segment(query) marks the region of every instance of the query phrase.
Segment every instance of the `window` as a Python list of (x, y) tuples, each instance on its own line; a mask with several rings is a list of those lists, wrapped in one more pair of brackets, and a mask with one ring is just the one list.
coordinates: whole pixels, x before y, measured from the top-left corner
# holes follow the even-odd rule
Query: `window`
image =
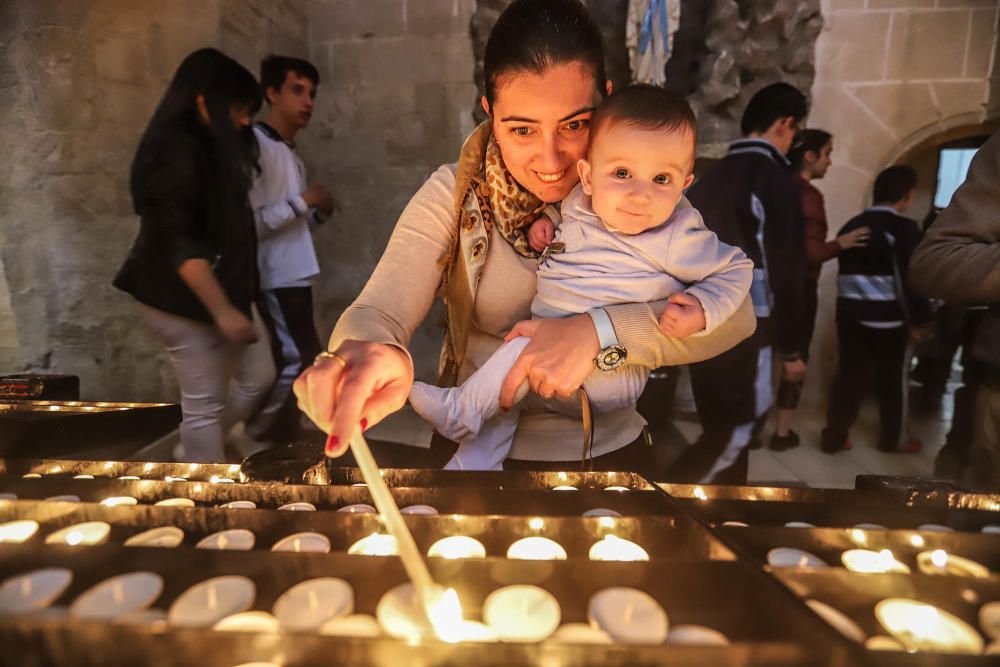
[(944, 208), (948, 206), (955, 191), (965, 180), (970, 163), (979, 148), (949, 148), (940, 150), (940, 156), (937, 179), (937, 187), (933, 205), (938, 208)]

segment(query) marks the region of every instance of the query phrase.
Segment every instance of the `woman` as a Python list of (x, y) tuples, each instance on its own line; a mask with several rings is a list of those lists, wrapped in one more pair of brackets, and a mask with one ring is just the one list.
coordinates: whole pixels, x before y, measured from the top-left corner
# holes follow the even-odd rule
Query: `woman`
[[(239, 377), (233, 397), (227, 400), (231, 378), (248, 346), (258, 339), (250, 308), (257, 291), (255, 230), (247, 195), (257, 149), (248, 124), (262, 102), (255, 78), (235, 61), (213, 49), (203, 49), (190, 54), (179, 67), (141, 139), (131, 168), (130, 189), (136, 213), (141, 216), (139, 233), (128, 256), (112, 284), (137, 299), (141, 315), (166, 344), (180, 387), (182, 398), (181, 446), (174, 456), (197, 462), (222, 461), (224, 426), (244, 419), (274, 378), (271, 363), (247, 364), (246, 377)], [(266, 343), (255, 347), (267, 359)]]
[[(587, 153), (591, 113), (609, 91), (599, 28), (578, 0), (515, 0), (502, 14), (490, 34), (484, 57), (486, 93), (481, 102), (489, 118), (466, 141), (457, 164), (440, 167), (416, 194), (402, 214), (383, 257), (361, 295), (340, 319), (330, 339), (329, 350), (295, 384), (301, 407), (328, 433), (327, 456), (342, 455), (355, 428), (366, 428), (404, 405), (413, 379), (412, 363), (405, 350), (413, 331), (426, 316), (437, 294), (444, 295), (448, 319), (441, 382), (452, 383), (465, 379), (498, 348), (507, 333), (533, 338), (505, 382), (502, 404), (508, 406), (525, 378), (535, 394), (527, 396), (507, 468), (570, 468), (580, 464), (581, 420), (565, 415), (576, 403), (571, 398), (592, 369), (602, 346), (592, 315), (528, 322), (538, 259), (527, 246), (526, 227), (543, 211), (558, 216), (554, 208), (578, 182), (576, 162)], [(752, 333), (755, 324), (748, 303), (714, 335), (682, 340), (669, 339), (658, 332), (655, 305), (633, 304), (604, 309), (629, 362), (653, 366), (686, 363), (714, 356)], [(632, 406), (597, 418), (592, 451), (595, 469), (641, 470), (647, 468), (650, 450), (641, 434), (644, 422)], [(560, 412), (549, 410), (539, 396), (563, 401)]]
[[(807, 330), (806, 347), (807, 352), (814, 330), (818, 301), (818, 280), (823, 263), (836, 257), (846, 249), (866, 245), (871, 230), (865, 227), (840, 236), (831, 242), (826, 240), (828, 229), (823, 194), (810, 182), (824, 177), (832, 162), (833, 139), (831, 133), (818, 129), (807, 129), (802, 132), (801, 143), (790, 152), (789, 157), (796, 174), (800, 187), (804, 224), (807, 284), (805, 288), (806, 304), (805, 318)], [(769, 447), (779, 452), (798, 446), (800, 440), (798, 434), (790, 428), (791, 418), (797, 406), (801, 393), (802, 383), (789, 383), (783, 379), (779, 386), (777, 402), (778, 414), (775, 433)]]

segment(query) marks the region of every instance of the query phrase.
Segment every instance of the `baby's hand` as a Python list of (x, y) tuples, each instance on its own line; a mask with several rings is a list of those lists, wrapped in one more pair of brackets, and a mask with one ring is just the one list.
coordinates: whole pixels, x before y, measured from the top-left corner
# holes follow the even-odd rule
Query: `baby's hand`
[(707, 324), (704, 310), (698, 298), (686, 293), (674, 293), (668, 299), (668, 304), (659, 320), (660, 329), (665, 335), (677, 338), (683, 338), (705, 329)]
[(554, 224), (546, 214), (542, 214), (531, 224), (528, 234), (528, 239), (531, 249), (540, 253), (554, 240), (555, 228)]

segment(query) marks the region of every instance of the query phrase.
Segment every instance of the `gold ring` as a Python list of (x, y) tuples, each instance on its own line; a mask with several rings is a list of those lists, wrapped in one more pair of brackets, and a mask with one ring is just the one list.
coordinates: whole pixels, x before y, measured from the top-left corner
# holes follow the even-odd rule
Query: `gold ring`
[(320, 362), (325, 359), (332, 359), (338, 361), (346, 369), (348, 365), (347, 362), (341, 356), (336, 353), (327, 351), (322, 351), (314, 358), (313, 365), (319, 365)]

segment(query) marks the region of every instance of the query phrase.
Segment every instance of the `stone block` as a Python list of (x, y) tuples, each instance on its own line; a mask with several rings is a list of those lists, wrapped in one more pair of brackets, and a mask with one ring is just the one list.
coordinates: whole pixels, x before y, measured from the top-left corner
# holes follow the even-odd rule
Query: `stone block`
[(475, 9), (475, 0), (406, 0), (405, 27), (406, 34), (428, 35), (459, 34), (468, 36), (473, 13)]
[(405, 0), (310, 0), (307, 7), (308, 38), (310, 42), (340, 41), (345, 40), (395, 37), (404, 34), (404, 12)]
[(146, 80), (149, 68), (146, 46), (143, 42), (140, 33), (115, 33), (104, 36), (97, 40), (94, 47), (95, 65), (98, 77), (107, 80), (136, 84)]
[(47, 130), (71, 130), (92, 128), (95, 122), (95, 77), (93, 48), (78, 31), (62, 26), (40, 28), (28, 31), (24, 35), (28, 48), (29, 57), (25, 61), (31, 98), (31, 108), (39, 122)]
[(942, 8), (959, 8), (982, 7), (996, 7), (996, 0), (937, 0), (937, 7)]
[(871, 10), (886, 9), (904, 9), (927, 8), (931, 8), (935, 7), (935, 0), (868, 0), (867, 9)]
[(853, 95), (865, 105), (870, 113), (878, 118), (899, 136), (904, 137), (939, 120), (941, 116), (929, 83), (906, 83), (902, 84), (879, 84), (868, 86), (860, 86), (852, 89)]
[(25, 27), (34, 27), (58, 25), (72, 25), (77, 26), (84, 22), (93, 9), (92, 3), (75, 0), (33, 0), (29, 2), (13, 2), (9, 1), (5, 4), (17, 5), (21, 21)]
[(829, 30), (823, 32), (817, 44), (817, 79), (824, 81), (874, 81), (883, 79), (885, 46), (889, 33), (890, 15), (886, 13), (873, 14), (841, 14), (828, 18)]
[(965, 78), (984, 78), (989, 75), (992, 56), (997, 43), (997, 9), (979, 10), (971, 12), (971, 18), (969, 40), (966, 55)]
[(946, 78), (961, 78), (964, 70), (966, 47), (969, 30), (969, 13), (960, 11), (929, 11), (925, 12), (901, 13), (894, 14), (889, 44), (889, 53), (886, 78), (893, 80)]
[(865, 7), (865, 0), (829, 0), (829, 13), (835, 13), (841, 11), (848, 11), (863, 10)]
[(442, 40), (430, 37), (411, 37), (407, 36), (387, 42), (369, 41), (359, 44), (358, 67), (360, 71), (360, 84), (372, 86), (382, 85), (417, 84), (439, 80), (443, 63), (442, 56)]
[(936, 82), (932, 84), (943, 118), (947, 118), (962, 114), (982, 111), (987, 99), (989, 91), (988, 81), (980, 81), (956, 82)]
[(99, 90), (99, 98), (101, 102), (97, 112), (101, 123), (106, 127), (111, 127), (126, 131), (141, 131), (146, 127), (159, 101), (156, 93), (152, 94), (147, 86), (139, 86), (109, 81), (101, 83)]
[(882, 167), (882, 161), (888, 153), (899, 141), (899, 137), (886, 128), (882, 122), (873, 117), (863, 104), (855, 99), (839, 85), (815, 86), (813, 93), (814, 105), (809, 120), (810, 126), (824, 129), (834, 135), (835, 149), (835, 161), (839, 164), (867, 171), (874, 171)]

